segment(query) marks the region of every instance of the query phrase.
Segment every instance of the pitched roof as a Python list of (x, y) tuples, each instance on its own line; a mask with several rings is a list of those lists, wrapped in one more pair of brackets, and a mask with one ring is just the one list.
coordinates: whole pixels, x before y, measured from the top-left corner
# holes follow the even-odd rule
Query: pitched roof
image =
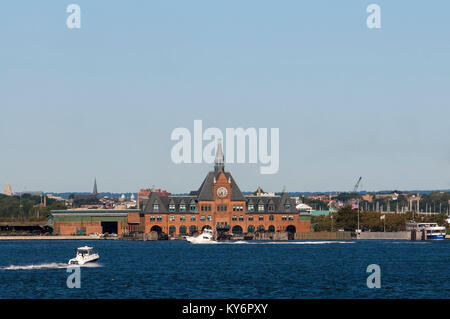
[[(202, 201), (214, 201), (214, 195), (213, 191), (214, 187), (214, 180), (217, 178), (216, 173), (211, 171), (207, 175), (200, 187), (199, 190), (195, 192), (191, 192), (191, 195), (198, 194), (197, 200)], [(233, 201), (245, 201), (245, 198), (240, 190), (230, 172), (224, 172), (225, 176), (231, 183), (231, 190), (230, 199)]]

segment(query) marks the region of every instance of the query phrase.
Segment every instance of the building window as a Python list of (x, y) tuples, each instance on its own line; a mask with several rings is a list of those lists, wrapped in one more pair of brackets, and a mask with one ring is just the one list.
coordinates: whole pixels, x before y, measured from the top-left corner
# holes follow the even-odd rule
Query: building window
[(170, 204), (169, 207), (169, 211), (171, 212), (175, 212), (175, 205), (174, 204)]
[(248, 219), (249, 221), (253, 221), (254, 219), (254, 217), (253, 216), (249, 216)]
[(285, 221), (287, 220), (287, 217), (286, 216), (282, 216), (282, 220)]
[(290, 210), (291, 209), (291, 205), (289, 204), (285, 204), (285, 210)]
[(270, 215), (269, 218), (270, 221), (273, 221), (274, 220), (274, 216), (272, 215)]
[(242, 210), (243, 212), (243, 205), (241, 205), (239, 207), (241, 212)]
[(160, 222), (162, 221), (162, 216), (157, 216), (157, 221)]
[(258, 210), (259, 212), (263, 212), (264, 210), (264, 204), (259, 204), (258, 206)]
[(239, 221), (244, 221), (244, 216), (240, 215), (242, 216), (239, 216)]
[(190, 207), (190, 211), (192, 212), (196, 211), (196, 205), (195, 204), (191, 204)]
[(273, 206), (272, 204), (268, 206), (268, 210), (269, 212), (273, 212), (274, 210), (274, 204)]
[(259, 221), (263, 221), (264, 220), (264, 216), (262, 215), (261, 215), (258, 217)]
[(185, 212), (186, 210), (186, 205), (185, 204), (181, 204), (180, 207), (180, 212)]
[(236, 211), (236, 205), (233, 205), (233, 211)]
[(150, 221), (153, 222), (155, 221), (155, 216), (150, 216)]
[(154, 204), (153, 207), (153, 211), (158, 212), (159, 210), (159, 204)]
[(294, 220), (294, 216), (290, 215), (289, 218), (289, 220)]
[(208, 221), (212, 221), (212, 216), (210, 215), (208, 215), (207, 218)]
[(170, 226), (169, 229), (169, 234), (171, 235), (175, 234), (176, 230), (176, 227), (174, 226)]
[(170, 216), (170, 221), (175, 221), (175, 216), (173, 215)]
[(186, 234), (186, 226), (182, 225), (183, 226), (180, 226), (179, 230), (180, 234), (184, 234), (182, 235)]
[(183, 215), (180, 216), (180, 221), (185, 221), (185, 216)]
[(249, 212), (253, 212), (254, 210), (254, 205), (253, 204), (249, 204), (248, 206), (248, 210)]
[(207, 218), (203, 215), (201, 215), (200, 218), (201, 221), (205, 221), (206, 219)]
[(193, 214), (190, 219), (191, 221), (195, 221), (196, 219), (196, 218)]
[(237, 221), (237, 216), (233, 215), (235, 216), (232, 216), (232, 220), (235, 221)]

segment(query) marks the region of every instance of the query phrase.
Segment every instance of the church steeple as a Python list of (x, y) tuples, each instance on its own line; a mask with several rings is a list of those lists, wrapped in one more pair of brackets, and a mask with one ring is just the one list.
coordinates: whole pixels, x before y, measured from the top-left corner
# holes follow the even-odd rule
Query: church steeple
[(97, 196), (98, 194), (97, 186), (96, 179), (95, 177), (93, 191), (93, 195)]
[(224, 155), (222, 149), (222, 140), (220, 137), (218, 140), (217, 152), (216, 155), (214, 162), (214, 170), (216, 175), (219, 173), (224, 171)]

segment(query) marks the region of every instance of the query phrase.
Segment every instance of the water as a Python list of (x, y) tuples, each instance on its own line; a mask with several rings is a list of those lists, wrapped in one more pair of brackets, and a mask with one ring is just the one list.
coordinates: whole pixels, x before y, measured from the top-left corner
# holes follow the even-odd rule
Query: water
[[(303, 242), (261, 242), (257, 241), (203, 245), (194, 245), (179, 241), (141, 242), (119, 241), (0, 241), (0, 298), (448, 298), (450, 294), (450, 240), (437, 242), (386, 241), (331, 242), (327, 241)], [(97, 263), (81, 268), (81, 289), (67, 289), (67, 261), (74, 256), (75, 248), (84, 245), (94, 246), (101, 256)], [(378, 264), (381, 268), (381, 289), (369, 289), (366, 284), (367, 276), (366, 269), (369, 264)]]

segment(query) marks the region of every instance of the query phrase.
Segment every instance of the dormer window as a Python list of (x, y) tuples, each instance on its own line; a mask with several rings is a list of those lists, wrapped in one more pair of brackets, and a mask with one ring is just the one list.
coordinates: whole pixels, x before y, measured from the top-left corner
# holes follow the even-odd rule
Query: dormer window
[(185, 212), (186, 210), (186, 205), (185, 204), (181, 204), (180, 207), (180, 212)]
[(248, 210), (249, 212), (253, 212), (254, 210), (254, 205), (253, 204), (249, 204), (248, 206)]
[(153, 211), (158, 212), (159, 210), (159, 204), (153, 204)]
[(169, 212), (175, 212), (175, 204), (170, 204), (169, 207)]
[(289, 204), (285, 204), (285, 210), (290, 210), (291, 209), (291, 205)]
[(191, 204), (190, 206), (190, 210), (191, 212), (196, 211), (196, 205), (195, 204)]
[(259, 204), (258, 206), (258, 210), (259, 212), (263, 212), (264, 210), (264, 204)]
[(274, 210), (274, 206), (275, 205), (271, 204), (268, 206), (268, 210), (269, 212), (273, 212)]

